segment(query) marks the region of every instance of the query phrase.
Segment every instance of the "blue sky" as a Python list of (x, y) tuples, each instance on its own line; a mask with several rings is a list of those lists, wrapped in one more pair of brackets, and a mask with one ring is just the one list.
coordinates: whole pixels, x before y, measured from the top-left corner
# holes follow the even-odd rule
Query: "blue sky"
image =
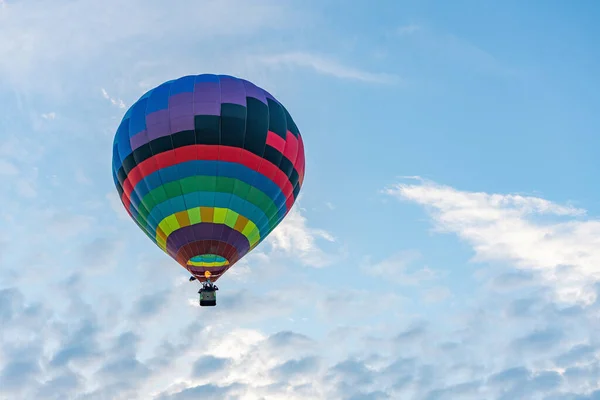
[[(600, 228), (597, 182), (600, 117), (598, 26), (600, 4), (593, 1), (566, 2), (474, 1), (368, 1), (182, 0), (173, 5), (157, 0), (0, 1), (0, 217), (0, 398), (97, 399), (511, 399), (588, 400), (600, 398), (599, 288)], [(255, 82), (283, 101), (301, 130), (306, 146), (307, 172), (300, 199), (284, 222), (263, 243), (220, 280), (219, 305), (212, 309), (197, 307), (197, 285), (187, 282), (187, 272), (154, 246), (128, 217), (118, 199), (110, 171), (113, 135), (126, 109), (147, 90), (167, 80), (196, 73), (232, 74)]]

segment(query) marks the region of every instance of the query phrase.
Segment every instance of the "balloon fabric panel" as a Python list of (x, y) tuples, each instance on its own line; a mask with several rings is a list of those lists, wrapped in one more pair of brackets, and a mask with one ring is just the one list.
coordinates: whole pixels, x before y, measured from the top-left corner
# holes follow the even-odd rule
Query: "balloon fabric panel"
[(211, 271), (211, 281), (216, 281), (223, 273), (264, 240), (289, 212), (299, 194), (305, 171), (304, 146), (299, 130), (285, 107), (266, 91), (245, 80), (223, 75), (198, 75), (183, 77), (163, 84), (147, 92), (127, 111), (116, 132), (113, 147), (113, 179), (124, 207), (135, 222), (151, 240), (200, 280), (205, 281), (204, 272)]

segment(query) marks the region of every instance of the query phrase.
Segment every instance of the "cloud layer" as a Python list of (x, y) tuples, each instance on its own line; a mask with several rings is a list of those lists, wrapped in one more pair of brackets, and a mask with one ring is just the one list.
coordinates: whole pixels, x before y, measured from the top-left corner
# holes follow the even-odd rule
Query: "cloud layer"
[[(9, 398), (22, 397), (89, 399), (181, 399), (196, 398), (243, 399), (316, 398), (381, 399), (405, 398), (424, 399), (593, 399), (598, 388), (596, 378), (600, 367), (598, 343), (593, 332), (598, 329), (599, 304), (588, 298), (579, 305), (568, 306), (554, 292), (564, 287), (551, 280), (539, 282), (519, 274), (529, 271), (526, 266), (535, 263), (533, 271), (548, 269), (545, 254), (534, 252), (525, 256), (521, 247), (503, 251), (508, 270), (487, 278), (472, 303), (434, 319), (425, 312), (399, 317), (396, 312), (405, 300), (395, 294), (342, 291), (298, 283), (260, 294), (253, 289), (222, 293), (218, 309), (209, 310), (186, 306), (189, 293), (187, 283), (167, 284), (141, 294), (131, 305), (118, 298), (99, 298), (93, 303), (85, 300), (86, 281), (72, 279), (57, 289), (66, 302), (32, 302), (18, 287), (6, 287), (0, 291), (0, 316), (3, 328), (0, 367), (1, 394)], [(431, 183), (391, 185), (385, 193), (424, 205), (430, 211), (437, 228), (455, 233), (471, 243), (480, 263), (499, 257), (494, 243), (517, 243), (499, 234), (526, 237), (540, 223), (527, 220), (540, 212), (572, 220), (549, 224), (588, 224), (580, 209), (557, 205), (540, 198), (467, 192)], [(309, 243), (324, 232), (307, 230), (301, 209), (277, 235), (269, 251), (279, 251), (283, 242), (285, 251), (305, 253)], [(417, 253), (407, 253), (381, 263), (382, 274), (398, 265), (399, 283), (417, 285), (432, 278), (424, 269), (406, 273), (406, 266), (421, 259)], [(284, 319), (304, 314), (318, 325), (295, 321), (295, 329), (271, 329), (269, 334), (253, 325), (262, 320), (279, 326)], [(386, 318), (378, 321), (372, 309), (374, 296), (388, 306), (381, 309)], [(270, 256), (257, 254), (248, 263), (263, 262)], [(574, 252), (563, 242), (562, 254)], [(488, 291), (489, 284), (504, 289)], [(322, 313), (304, 313), (312, 308)], [(321, 326), (317, 332), (309, 327)]]

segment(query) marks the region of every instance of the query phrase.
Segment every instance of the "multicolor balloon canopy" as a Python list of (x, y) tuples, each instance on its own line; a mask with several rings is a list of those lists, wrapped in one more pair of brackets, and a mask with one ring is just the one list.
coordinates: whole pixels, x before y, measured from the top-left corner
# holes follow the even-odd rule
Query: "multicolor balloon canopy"
[(209, 278), (214, 282), (245, 255), (259, 244), (283, 220), (294, 204), (303, 182), (305, 170), (304, 146), (299, 130), (285, 107), (266, 91), (245, 80), (229, 76), (204, 74), (184, 77), (167, 82), (147, 92), (126, 112), (114, 138), (112, 167), (115, 184), (126, 211), (152, 241), (202, 282)]

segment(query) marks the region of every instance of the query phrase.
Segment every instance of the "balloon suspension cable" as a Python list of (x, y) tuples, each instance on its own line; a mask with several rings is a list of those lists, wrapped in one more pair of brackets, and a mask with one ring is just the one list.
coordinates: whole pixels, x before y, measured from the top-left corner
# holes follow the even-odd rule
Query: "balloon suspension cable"
[(211, 275), (210, 271), (205, 271), (204, 276), (206, 280), (203, 282), (201, 282), (203, 290), (204, 289), (211, 289), (218, 290), (217, 286), (210, 280)]

